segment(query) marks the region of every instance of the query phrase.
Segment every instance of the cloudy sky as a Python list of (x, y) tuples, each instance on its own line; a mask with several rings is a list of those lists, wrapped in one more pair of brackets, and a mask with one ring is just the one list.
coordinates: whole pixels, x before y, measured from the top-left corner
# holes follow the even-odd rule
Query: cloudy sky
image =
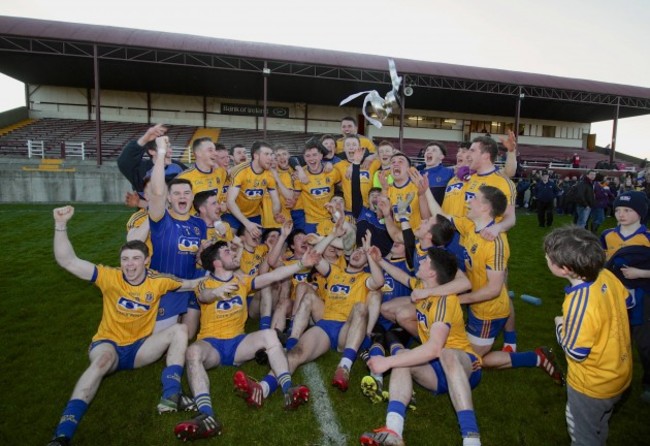
[[(478, 0), (430, 1), (402, 0), (329, 0), (323, 3), (300, 0), (240, 0), (235, 2), (199, 1), (188, 2), (163, 0), (154, 1), (112, 0), (99, 9), (94, 2), (71, 0), (21, 0), (0, 3), (0, 15), (18, 16), (62, 21), (116, 26), (347, 51), (421, 60), (531, 72), (639, 86), (650, 88), (650, 60), (647, 46), (650, 41), (650, 2), (643, 0), (576, 0), (572, 1), (494, 0), (487, 2)], [(646, 158), (650, 152), (645, 143), (645, 131), (650, 128), (650, 116), (619, 121), (617, 150)], [(24, 104), (24, 91), (21, 84), (0, 74), (0, 111)], [(604, 146), (611, 141), (612, 121), (594, 124), (591, 131), (597, 133), (597, 143)]]

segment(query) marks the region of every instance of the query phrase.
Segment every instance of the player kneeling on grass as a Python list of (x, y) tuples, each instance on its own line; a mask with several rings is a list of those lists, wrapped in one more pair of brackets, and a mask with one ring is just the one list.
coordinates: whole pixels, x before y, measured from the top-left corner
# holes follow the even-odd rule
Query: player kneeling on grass
[[(306, 267), (313, 267), (320, 259), (320, 254), (310, 249), (303, 255), (301, 260), (291, 265), (278, 268), (271, 272), (253, 277), (232, 275), (240, 267), (226, 242), (218, 242), (204, 250), (201, 256), (202, 265), (211, 273), (198, 289), (197, 296), (201, 306), (200, 330), (196, 341), (187, 348), (188, 378), (200, 414), (196, 418), (176, 424), (175, 435), (182, 440), (193, 440), (221, 434), (222, 425), (215, 416), (209, 391), (209, 379), (206, 370), (222, 365), (237, 365), (253, 359), (258, 350), (265, 349), (272, 369), (277, 379), (275, 386), (280, 385), (285, 395), (285, 408), (294, 408), (308, 401), (309, 389), (304, 386), (293, 387), (284, 351), (275, 331), (268, 328), (245, 335), (245, 325), (248, 315), (246, 298), (250, 291), (257, 290), (288, 277)], [(235, 375), (235, 384), (244, 375), (238, 371)], [(261, 394), (258, 400), (253, 396), (250, 400), (261, 401)]]
[[(389, 401), (386, 419), (386, 426), (369, 433), (365, 433), (359, 438), (362, 445), (405, 445), (402, 437), (407, 405), (412, 397), (413, 380), (435, 394), (449, 393), (453, 407), (457, 414), (464, 445), (480, 445), (479, 431), (472, 403), (471, 390), (479, 383), (481, 376), (481, 359), (474, 351), (466, 335), (463, 315), (457, 295), (451, 294), (444, 296), (431, 296), (416, 303), (418, 332), (422, 345), (410, 350), (397, 343), (390, 345), (391, 357), (375, 356), (369, 360), (368, 365), (373, 373), (381, 374), (392, 368), (389, 389)], [(431, 249), (420, 262), (414, 287), (421, 288), (432, 288), (449, 282), (454, 278), (457, 270), (455, 256), (441, 249)]]
[(632, 353), (627, 308), (633, 305), (632, 297), (613, 273), (603, 268), (605, 263), (605, 255), (597, 237), (585, 229), (573, 225), (555, 230), (544, 238), (544, 246), (548, 267), (553, 275), (567, 279), (571, 285), (567, 288), (562, 308), (562, 315), (555, 318), (557, 341), (565, 352), (568, 363), (566, 421), (572, 445), (605, 445), (608, 434), (608, 421), (612, 414), (614, 406), (631, 383), (632, 375)]
[(67, 235), (67, 223), (75, 213), (72, 205), (54, 209), (55, 228), (54, 241), (54, 254), (59, 265), (77, 277), (90, 281), (100, 288), (103, 296), (103, 314), (97, 333), (93, 338), (89, 353), (90, 365), (79, 379), (57, 427), (54, 438), (47, 446), (67, 446), (89, 405), (96, 393), (104, 376), (116, 371), (138, 368), (155, 362), (167, 352), (166, 365), (162, 373), (163, 394), (158, 407), (159, 412), (190, 410), (193, 406), (191, 399), (181, 394), (181, 384), (188, 338), (187, 326), (177, 323), (152, 335), (161, 296), (170, 291), (190, 291), (198, 284), (199, 280), (182, 280), (147, 269), (145, 265), (150, 261), (148, 247), (141, 241), (127, 242), (120, 250), (120, 269), (97, 265), (78, 258)]

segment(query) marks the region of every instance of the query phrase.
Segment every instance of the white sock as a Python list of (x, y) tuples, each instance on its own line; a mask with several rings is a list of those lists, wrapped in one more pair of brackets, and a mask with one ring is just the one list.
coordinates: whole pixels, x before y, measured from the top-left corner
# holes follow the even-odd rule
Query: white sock
[(464, 437), (463, 440), (463, 446), (481, 446), (481, 444), (480, 437)]
[(349, 370), (351, 369), (353, 363), (352, 362), (349, 358), (341, 358), (341, 359), (338, 366), (341, 367), (343, 367)]
[(267, 382), (263, 381), (261, 381), (260, 384), (262, 388), (263, 393), (263, 397), (264, 399), (268, 398), (270, 392), (270, 388)]
[(400, 414), (393, 412), (388, 412), (386, 419), (386, 427), (394, 431), (401, 437), (403, 436), (404, 418)]

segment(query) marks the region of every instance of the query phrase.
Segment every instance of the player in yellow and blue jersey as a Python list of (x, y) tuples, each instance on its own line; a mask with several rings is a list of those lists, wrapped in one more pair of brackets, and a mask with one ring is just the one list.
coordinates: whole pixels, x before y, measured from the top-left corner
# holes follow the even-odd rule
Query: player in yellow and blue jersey
[(596, 236), (583, 228), (565, 227), (553, 231), (544, 239), (544, 249), (549, 269), (553, 275), (567, 279), (570, 283), (562, 307), (562, 315), (555, 318), (557, 340), (565, 352), (568, 364), (566, 417), (568, 430), (573, 444), (605, 445), (608, 434), (608, 424), (614, 406), (631, 383), (632, 375), (632, 351), (626, 306), (631, 305), (631, 297), (619, 280), (609, 271), (604, 269), (605, 255)]
[(228, 172), (217, 164), (217, 154), (215, 145), (209, 137), (204, 137), (193, 140), (192, 149), (194, 154), (195, 162), (193, 166), (179, 174), (176, 178), (184, 178), (188, 180), (192, 183), (192, 189), (194, 194), (205, 191), (212, 191), (216, 192), (218, 201), (223, 201), (220, 199)]
[(158, 408), (159, 412), (165, 412), (191, 409), (193, 402), (181, 393), (181, 377), (183, 373), (188, 336), (187, 329), (184, 325), (176, 324), (152, 335), (161, 296), (171, 290), (191, 290), (199, 281), (183, 281), (172, 276), (162, 275), (145, 267), (150, 257), (145, 243), (137, 240), (128, 242), (120, 248), (120, 268), (113, 268), (95, 264), (78, 258), (67, 235), (67, 224), (74, 214), (72, 205), (53, 210), (55, 223), (54, 244), (55, 257), (60, 266), (79, 278), (92, 282), (101, 290), (103, 298), (102, 318), (97, 332), (93, 338), (89, 350), (90, 365), (78, 380), (57, 427), (53, 439), (47, 446), (67, 446), (105, 376), (116, 371), (139, 368), (157, 361), (166, 353), (166, 366), (162, 373), (163, 392)]
[(230, 172), (230, 183), (227, 194), (227, 204), (230, 214), (224, 214), (223, 218), (235, 229), (244, 226), (257, 236), (261, 235), (261, 224), (262, 200), (265, 193), (269, 194), (272, 201), (272, 207), (273, 215), (277, 215), (280, 211), (280, 203), (274, 178), (269, 171), (273, 151), (270, 145), (263, 141), (255, 141), (251, 148), (252, 160), (249, 164), (243, 163), (234, 167)]
[[(457, 295), (431, 295), (417, 303), (418, 332), (422, 345), (410, 350), (396, 342), (390, 346), (391, 356), (376, 356), (370, 359), (368, 364), (373, 374), (382, 374), (391, 369), (389, 396), (385, 427), (361, 435), (360, 442), (366, 445), (404, 445), (403, 432), (407, 405), (412, 396), (413, 380), (436, 395), (449, 393), (457, 417), (464, 446), (480, 445), (480, 437), (470, 390), (477, 386), (481, 378), (481, 360), (468, 341), (464, 328), (463, 315)], [(452, 254), (440, 249), (432, 249), (420, 263), (416, 279), (411, 280), (412, 288), (432, 288), (444, 285), (454, 279), (457, 269), (456, 260)]]
[(345, 150), (344, 143), (347, 136), (355, 135), (359, 138), (361, 147), (368, 151), (369, 153), (374, 154), (376, 151), (374, 143), (368, 138), (362, 135), (358, 134), (357, 120), (353, 117), (347, 116), (341, 119), (341, 129), (342, 137), (336, 141), (336, 149), (337, 155), (342, 154)]
[(267, 329), (246, 334), (244, 328), (247, 317), (247, 295), (253, 290), (259, 289), (286, 278), (305, 267), (312, 267), (321, 256), (312, 251), (307, 252), (299, 262), (256, 277), (233, 275), (239, 266), (233, 253), (225, 242), (218, 242), (204, 250), (201, 256), (203, 265), (211, 274), (196, 292), (201, 305), (201, 328), (196, 340), (187, 350), (188, 378), (200, 414), (195, 418), (176, 424), (175, 435), (181, 440), (193, 440), (221, 434), (221, 423), (217, 420), (212, 405), (209, 380), (206, 371), (220, 365), (237, 365), (253, 359), (258, 350), (265, 349), (274, 375), (270, 375), (260, 383), (253, 382), (241, 371), (235, 372), (234, 385), (250, 405), (261, 406), (264, 398), (280, 385), (285, 395), (285, 408), (293, 409), (307, 402), (310, 390), (304, 386), (293, 386), (285, 354), (274, 330)]

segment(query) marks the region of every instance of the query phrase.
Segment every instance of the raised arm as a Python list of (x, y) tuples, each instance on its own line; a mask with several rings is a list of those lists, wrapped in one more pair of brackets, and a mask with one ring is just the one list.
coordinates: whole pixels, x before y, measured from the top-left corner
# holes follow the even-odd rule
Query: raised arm
[(471, 289), (471, 283), (464, 272), (459, 269), (456, 274), (453, 280), (447, 283), (431, 288), (416, 289), (412, 291), (411, 300), (414, 302), (418, 300), (426, 298), (430, 296), (439, 296), (451, 294), (460, 294)]
[(510, 178), (514, 177), (516, 173), (517, 167), (516, 146), (517, 148), (516, 135), (512, 130), (508, 130), (508, 138), (499, 137), (501, 142), (507, 150), (506, 161), (503, 169), (503, 173)]
[(165, 180), (165, 155), (168, 150), (172, 150), (168, 139), (166, 136), (156, 137), (156, 145), (157, 155), (151, 175), (149, 205), (149, 215), (152, 220), (157, 222), (162, 219), (166, 211), (167, 187)]
[(74, 214), (74, 209), (71, 205), (54, 209), (53, 214), (55, 222), (54, 243), (54, 253), (57, 263), (63, 268), (74, 275), (84, 280), (91, 280), (95, 270), (95, 264), (78, 258), (68, 237), (67, 232), (67, 224)]
[(150, 227), (149, 220), (148, 218), (143, 221), (141, 225), (130, 229), (127, 234), (126, 239), (128, 241), (136, 240), (145, 241), (149, 235)]
[(308, 248), (304, 255), (302, 256), (301, 260), (290, 265), (283, 266), (265, 274), (258, 275), (253, 281), (254, 287), (257, 291), (274, 282), (283, 280), (300, 271), (304, 268), (310, 268), (316, 265), (321, 259), (321, 254), (317, 252), (312, 248)]
[(481, 288), (459, 296), (459, 300), (461, 304), (469, 304), (487, 301), (495, 298), (499, 296), (505, 281), (505, 271), (501, 271), (487, 270), (487, 284)]
[(371, 241), (371, 232), (367, 230), (364, 238), (362, 247), (366, 254), (371, 275), (366, 284), (370, 290), (379, 290), (384, 284), (384, 277), (383, 270), (375, 259), (378, 252), (381, 259), (381, 253), (377, 247), (372, 246)]
[(269, 252), (266, 257), (267, 262), (270, 267), (276, 268), (282, 265), (281, 258), (282, 254), (285, 248), (285, 243), (293, 228), (293, 221), (288, 221), (283, 224), (281, 228), (279, 237), (276, 243), (273, 247)]

